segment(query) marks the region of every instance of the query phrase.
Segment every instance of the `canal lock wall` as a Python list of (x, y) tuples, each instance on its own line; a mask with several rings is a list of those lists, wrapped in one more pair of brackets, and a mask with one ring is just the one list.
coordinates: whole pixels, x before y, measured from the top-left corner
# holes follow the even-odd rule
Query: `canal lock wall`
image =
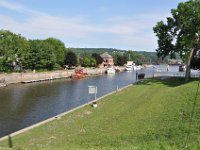
[[(74, 70), (61, 70), (63, 71), (59, 71), (43, 72), (31, 72), (23, 73), (25, 72), (19, 73), (6, 73), (0, 74), (0, 82), (1, 80), (4, 81), (2, 84), (3, 85), (8, 84), (21, 83), (25, 83), (37, 81), (41, 81), (57, 79), (64, 78), (70, 78), (74, 72)], [(85, 68), (86, 71), (89, 77), (90, 76), (99, 75), (104, 74), (106, 69), (104, 68)]]
[(17, 131), (5, 136), (1, 137), (0, 136), (0, 141), (2, 141), (11, 138), (9, 137), (13, 137), (17, 135), (28, 131), (35, 128), (47, 123), (57, 119), (59, 119), (68, 114), (84, 107), (88, 105), (90, 105), (94, 103), (95, 102), (97, 102), (108, 96), (113, 94), (117, 92), (119, 92), (131, 86), (133, 86), (133, 84), (129, 84), (129, 85), (123, 87), (116, 90), (110, 92), (98, 98), (86, 103), (76, 107), (72, 109), (57, 115), (50, 118), (34, 124), (30, 126), (29, 126)]

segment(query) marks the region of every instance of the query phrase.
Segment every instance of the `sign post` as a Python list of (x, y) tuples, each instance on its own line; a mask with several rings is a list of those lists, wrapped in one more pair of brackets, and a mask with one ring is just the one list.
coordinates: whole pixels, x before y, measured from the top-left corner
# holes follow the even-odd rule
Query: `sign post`
[(95, 95), (95, 99), (96, 101), (97, 90), (97, 86), (88, 86), (88, 93), (90, 94), (94, 94)]

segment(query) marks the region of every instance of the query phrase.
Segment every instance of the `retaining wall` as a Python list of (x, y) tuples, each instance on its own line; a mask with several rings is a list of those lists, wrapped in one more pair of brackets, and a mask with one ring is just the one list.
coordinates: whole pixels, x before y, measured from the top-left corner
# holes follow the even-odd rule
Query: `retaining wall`
[[(8, 74), (4, 73), (5, 74), (0, 74), (0, 80), (3, 79), (5, 79), (5, 83), (7, 84), (16, 83), (20, 83), (22, 82), (35, 80), (48, 79), (66, 78), (70, 77), (74, 72), (74, 70), (64, 70), (62, 71), (41, 72), (35, 72), (21, 73), (12, 73)], [(106, 69), (104, 68), (95, 68), (93, 69), (89, 68), (85, 68), (89, 76), (90, 75), (95, 75), (104, 74)]]

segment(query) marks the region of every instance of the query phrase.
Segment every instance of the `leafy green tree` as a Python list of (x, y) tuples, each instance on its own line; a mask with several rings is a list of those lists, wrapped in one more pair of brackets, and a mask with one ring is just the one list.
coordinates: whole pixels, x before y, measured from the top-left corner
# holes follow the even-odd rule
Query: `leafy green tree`
[(42, 62), (42, 41), (40, 40), (29, 40), (29, 44), (30, 48), (28, 52), (25, 54), (24, 59), (27, 60), (23, 62), (23, 65), (24, 69), (29, 69), (33, 70), (37, 69), (35, 70), (42, 68), (43, 66), (41, 60)]
[(126, 57), (126, 60), (131, 61), (132, 61), (138, 64), (142, 64), (143, 59), (144, 61), (144, 56), (141, 54), (140, 53), (129, 50), (130, 51), (126, 51), (124, 54), (124, 57)]
[(82, 58), (81, 65), (81, 66), (85, 67), (89, 67), (91, 63), (90, 60), (91, 59), (85, 56)]
[(1, 66), (1, 70), (4, 71), (13, 71), (15, 66), (21, 66), (23, 59), (24, 53), (25, 55), (27, 48), (28, 50), (28, 42), (25, 38), (20, 35), (15, 34), (7, 30), (0, 30), (0, 54), (1, 62), (0, 60)]
[(49, 44), (49, 42), (45, 40), (46, 41), (42, 41), (42, 52), (41, 50), (42, 54), (41, 52), (42, 59), (41, 61), (43, 66), (42, 67), (47, 69), (48, 70), (53, 70), (54, 66), (56, 62), (56, 56), (54, 52), (55, 48), (53, 44)]
[(86, 52), (85, 52), (81, 54), (80, 57), (80, 62), (81, 66), (86, 67), (95, 67), (96, 65), (96, 60), (93, 58), (92, 58), (90, 54)]
[(188, 1), (183, 3), (179, 3), (177, 8), (171, 10), (172, 17), (168, 17), (166, 24), (162, 21), (158, 22), (156, 26), (153, 28), (154, 32), (158, 38), (158, 47), (157, 52), (159, 57), (163, 57), (163, 58), (168, 55), (178, 52), (182, 58), (186, 60), (186, 76), (185, 74), (186, 81), (188, 81), (190, 77), (190, 69), (192, 60), (195, 53), (200, 47), (200, 1), (198, 0), (190, 0)]
[(57, 39), (53, 38), (49, 38), (44, 41), (47, 42), (49, 46), (50, 47), (51, 47), (54, 54), (56, 58), (56, 64), (60, 65), (61, 68), (64, 64), (65, 55), (65, 51), (66, 52), (64, 43), (61, 41)]
[(103, 60), (103, 59), (99, 54), (95, 53), (92, 54), (92, 59), (93, 57), (96, 61), (96, 64), (97, 66), (101, 64), (102, 64)]
[(77, 57), (75, 53), (71, 51), (70, 51), (66, 53), (65, 58), (65, 65), (68, 65), (69, 69), (70, 68), (73, 66), (77, 66), (78, 60), (77, 62)]
[(125, 53), (120, 53), (116, 52), (112, 54), (114, 60), (114, 64), (118, 66), (122, 66), (127, 63), (127, 60), (124, 54)]
[(90, 58), (90, 67), (96, 67), (96, 59), (92, 58)]
[(0, 71), (13, 71), (17, 68), (15, 67), (26, 69), (44, 69), (51, 70), (57, 67), (58, 68), (62, 67), (64, 63), (64, 61), (66, 49), (64, 45), (60, 40), (53, 38), (49, 38), (45, 40), (27, 40), (23, 37), (21, 36), (6, 30), (0, 30)]
[(34, 69), (38, 70), (39, 69), (44, 69), (51, 70), (53, 69), (56, 62), (56, 57), (54, 51), (54, 47), (53, 45), (48, 43), (48, 41), (44, 40), (30, 40), (29, 43), (30, 49), (25, 56), (26, 62), (25, 60), (24, 65), (26, 69), (30, 69), (34, 70)]

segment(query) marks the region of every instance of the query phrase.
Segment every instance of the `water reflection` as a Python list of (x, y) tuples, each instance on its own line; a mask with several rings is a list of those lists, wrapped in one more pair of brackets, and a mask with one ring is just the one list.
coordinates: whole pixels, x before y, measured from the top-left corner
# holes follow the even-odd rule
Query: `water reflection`
[[(136, 76), (136, 71), (131, 72), (125, 72), (119, 73), (115, 75), (105, 75), (93, 77), (77, 81), (75, 80), (66, 80), (68, 79), (37, 83), (9, 85), (9, 86), (0, 89), (0, 137), (7, 135), (13, 132), (41, 121), (71, 109), (87, 102), (88, 100), (88, 86), (92, 85), (98, 87), (97, 98), (117, 89), (117, 85), (120, 88), (129, 84), (135, 82)], [(152, 68), (142, 70), (137, 72), (145, 72), (145, 76), (152, 76), (153, 72)], [(169, 72), (177, 72), (177, 67), (170, 67)], [(164, 69), (167, 66), (155, 66), (158, 68)]]

